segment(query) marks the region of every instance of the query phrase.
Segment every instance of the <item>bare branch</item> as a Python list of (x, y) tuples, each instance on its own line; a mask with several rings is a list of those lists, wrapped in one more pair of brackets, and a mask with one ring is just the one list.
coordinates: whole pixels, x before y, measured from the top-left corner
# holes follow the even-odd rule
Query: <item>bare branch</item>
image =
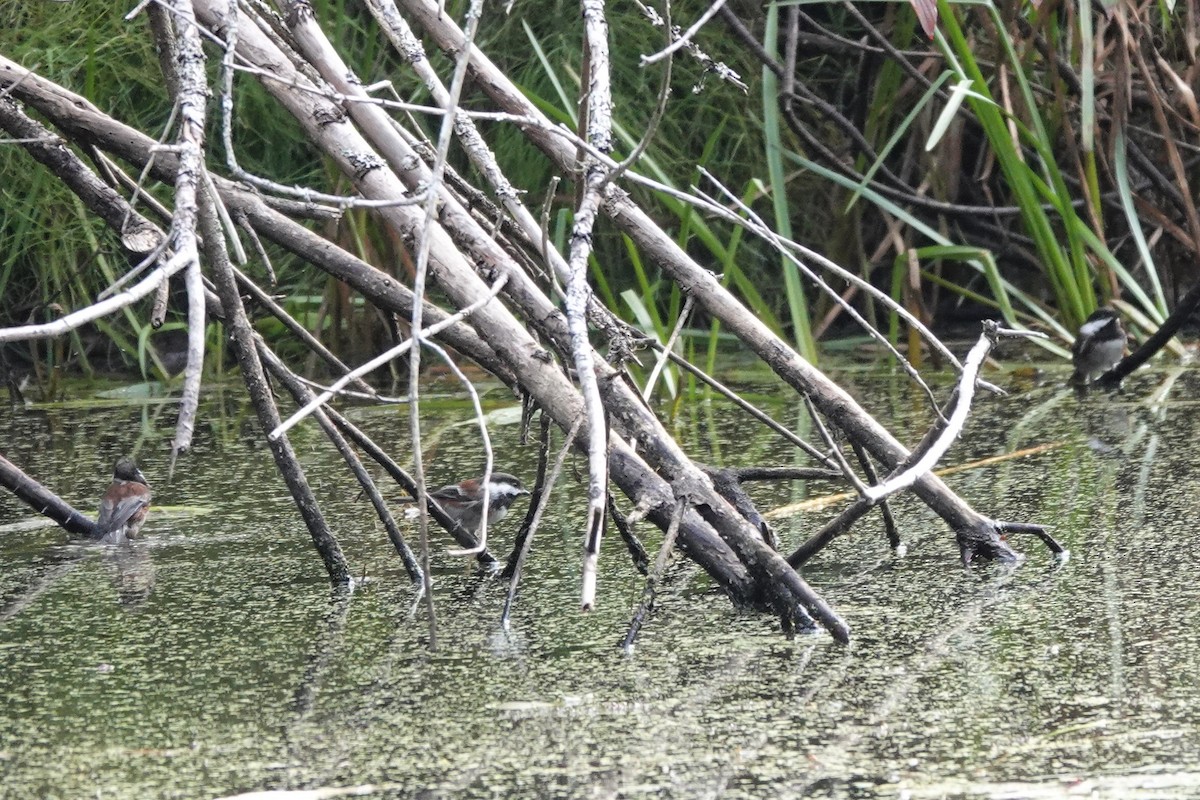
[[(175, 211), (172, 218), (171, 239), (175, 251), (189, 256), (185, 279), (188, 302), (188, 345), (183, 387), (175, 436), (172, 442), (172, 466), (177, 453), (190, 449), (198, 407), (204, 356), (205, 320), (205, 300), (196, 233), (197, 217), (197, 192), (203, 177), (203, 156), (207, 84), (204, 70), (205, 60), (192, 6), (190, 0), (172, 0), (178, 24), (174, 26), (173, 47), (177, 57), (166, 60), (169, 84), (178, 88), (176, 100), (180, 121), (177, 145), (179, 167), (175, 188)], [(166, 16), (161, 15), (161, 35), (169, 38), (171, 26)], [(160, 7), (151, 8), (151, 14), (162, 14)], [(219, 246), (218, 242), (209, 242), (210, 248)]]
[(507, 276), (501, 276), (493, 285), (489, 293), (472, 304), (428, 327), (415, 336), (388, 350), (357, 368), (350, 371), (281, 424), (271, 430), (267, 439), (276, 440), (314, 411), (334, 397), (337, 392), (352, 382), (410, 351), (415, 341), (419, 341), (426, 346), (432, 344), (430, 339), (444, 329), (467, 317), (495, 298), (507, 281)]
[[(595, 606), (596, 571), (605, 516), (607, 485), (607, 426), (605, 409), (596, 380), (586, 318), (586, 311), (591, 291), (586, 279), (594, 224), (598, 213), (607, 170), (597, 160), (589, 158), (583, 162), (583, 186), (579, 203), (575, 211), (570, 250), (566, 308), (576, 375), (583, 396), (588, 422), (588, 506), (585, 531), (581, 595), (581, 606), (585, 611)], [(606, 154), (612, 150), (612, 103), (607, 21), (604, 17), (604, 0), (581, 0), (585, 34), (585, 55), (586, 139), (593, 147)]]

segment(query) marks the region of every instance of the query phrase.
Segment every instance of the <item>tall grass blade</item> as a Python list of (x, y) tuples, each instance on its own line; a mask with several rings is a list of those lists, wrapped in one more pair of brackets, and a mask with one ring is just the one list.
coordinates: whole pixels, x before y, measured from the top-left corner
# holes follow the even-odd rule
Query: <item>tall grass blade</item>
[(1114, 143), (1114, 170), (1120, 201), (1154, 295), (1154, 304), (1146, 304), (1158, 311), (1165, 317), (1167, 312), (1166, 300), (1156, 267), (1134, 206), (1133, 195), (1129, 181), (1125, 131), (1120, 127), (1116, 132)]
[[(930, 133), (925, 146), (926, 153), (933, 150), (949, 128), (971, 88), (973, 81), (969, 78), (962, 78), (952, 90), (946, 105), (938, 117)], [(971, 94), (981, 100), (987, 100), (976, 93)]]
[[(786, 239), (792, 239), (791, 211), (787, 196), (787, 185), (783, 168), (778, 101), (779, 91), (778, 82), (773, 72), (765, 66), (762, 71), (763, 120), (766, 157), (776, 231)], [(817, 352), (808, 315), (808, 305), (798, 268), (785, 257), (780, 260), (795, 342), (800, 353), (811, 363), (817, 362)], [(771, 56), (775, 57), (775, 44), (778, 39), (778, 7), (771, 4), (768, 8), (766, 29), (764, 33), (764, 47)]]

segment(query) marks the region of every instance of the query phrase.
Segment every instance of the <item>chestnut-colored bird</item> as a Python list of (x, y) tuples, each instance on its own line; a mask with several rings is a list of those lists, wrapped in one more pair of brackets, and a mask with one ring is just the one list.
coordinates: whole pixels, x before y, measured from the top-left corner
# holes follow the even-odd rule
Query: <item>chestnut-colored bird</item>
[[(445, 486), (429, 493), (430, 497), (438, 502), (447, 515), (459, 523), (468, 533), (477, 534), (484, 518), (484, 486), (481, 476)], [(492, 472), (488, 488), (489, 502), (487, 512), (487, 520), (489, 529), (504, 517), (513, 503), (519, 498), (530, 494), (519, 479), (512, 475), (501, 472)]]
[(101, 543), (112, 544), (120, 543), (136, 536), (147, 515), (151, 497), (151, 491), (145, 477), (132, 458), (122, 457), (115, 462), (112, 482), (102, 497), (96, 530), (96, 537)]

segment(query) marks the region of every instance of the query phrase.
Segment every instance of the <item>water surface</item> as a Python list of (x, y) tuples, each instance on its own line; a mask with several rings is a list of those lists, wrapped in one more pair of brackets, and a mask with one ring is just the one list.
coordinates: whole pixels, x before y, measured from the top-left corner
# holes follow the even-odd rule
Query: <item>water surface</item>
[[(6, 455), (83, 509), (93, 509), (116, 455), (134, 450), (155, 489), (155, 508), (141, 541), (127, 548), (72, 545), (58, 529), (5, 530), (0, 547), (0, 797), (215, 797), (259, 790), (377, 785), (374, 797), (817, 797), (840, 798), (1195, 797), (1200, 791), (1200, 567), (1189, 557), (1197, 540), (1196, 397), (1200, 375), (1142, 376), (1118, 397), (1078, 399), (1052, 385), (1018, 385), (1010, 397), (985, 399), (948, 465), (1039, 447), (1032, 455), (954, 473), (947, 481), (984, 514), (1051, 524), (1072, 558), (1058, 566), (1035, 540), (1013, 541), (1029, 558), (1019, 567), (960, 568), (951, 532), (918, 502), (903, 497), (894, 505), (909, 554), (893, 556), (874, 515), (816, 559), (804, 573), (852, 625), (853, 643), (843, 648), (823, 634), (785, 639), (773, 618), (736, 612), (693, 567), (678, 561), (632, 656), (618, 648), (643, 585), (615, 535), (604, 546), (598, 610), (577, 612), (581, 494), (572, 476), (537, 540), (509, 632), (498, 625), (505, 587), (481, 578), (438, 537), (435, 566), (438, 649), (430, 651), (428, 621), (380, 527), (314, 426), (303, 425), (292, 438), (356, 573), (371, 580), (350, 597), (333, 593), (247, 409), (227, 396), (208, 397), (196, 446), (167, 478), (171, 405), (45, 406), (0, 410), (0, 439)], [(702, 459), (724, 464), (799, 464), (793, 452), (722, 403), (691, 403), (674, 429)], [(442, 481), (479, 468), (467, 404), (431, 405), (427, 464)], [(846, 379), (909, 442), (929, 418), (920, 397), (893, 377), (863, 373)], [(406, 453), (406, 409), (353, 409), (351, 415), (392, 452)], [(494, 429), (501, 467), (531, 480), (537, 455), (512, 424)], [(834, 507), (775, 519), (786, 545), (793, 546), (838, 510)], [(765, 509), (841, 489), (812, 485), (754, 488)], [(782, 419), (795, 423), (798, 409), (767, 384), (746, 388)], [(0, 497), (0, 525), (28, 519), (30, 512), (7, 495)], [(517, 524), (511, 516), (494, 535), (501, 555)], [(511, 404), (494, 391), (489, 408)], [(653, 553), (658, 532), (642, 531)]]

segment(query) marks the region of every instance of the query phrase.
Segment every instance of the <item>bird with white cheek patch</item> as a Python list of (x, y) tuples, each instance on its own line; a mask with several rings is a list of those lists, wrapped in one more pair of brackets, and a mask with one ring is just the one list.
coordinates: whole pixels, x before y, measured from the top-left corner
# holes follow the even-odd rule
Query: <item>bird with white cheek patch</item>
[[(483, 476), (444, 486), (429, 494), (449, 516), (457, 522), (467, 531), (477, 536), (484, 517), (484, 485)], [(519, 479), (512, 475), (501, 472), (492, 472), (488, 484), (487, 524), (489, 529), (506, 515), (511, 505), (519, 498), (530, 494)]]
[(1072, 349), (1072, 360), (1075, 368), (1070, 383), (1080, 385), (1089, 383), (1094, 376), (1106, 372), (1123, 357), (1127, 341), (1127, 335), (1115, 310), (1109, 307), (1101, 307), (1091, 314), (1081, 327)]

